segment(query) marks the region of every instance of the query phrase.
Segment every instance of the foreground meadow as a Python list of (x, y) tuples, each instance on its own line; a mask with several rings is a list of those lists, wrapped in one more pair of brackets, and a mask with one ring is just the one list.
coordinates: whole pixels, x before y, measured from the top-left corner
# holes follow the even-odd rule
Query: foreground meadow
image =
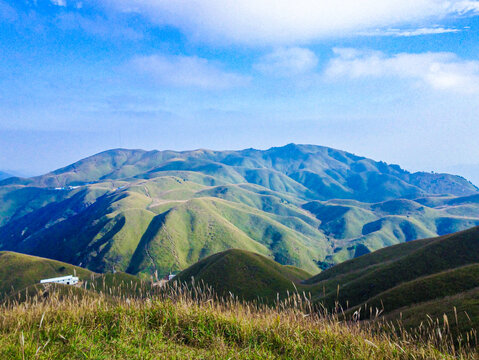
[(39, 289), (35, 295), (21, 302), (13, 299), (0, 308), (0, 359), (277, 359), (451, 359), (455, 358), (472, 359), (478, 358), (474, 331), (459, 340), (448, 333), (448, 320), (432, 321), (418, 329), (405, 331), (399, 323), (387, 323), (377, 319), (373, 322), (341, 321), (341, 314), (327, 314), (323, 311), (315, 311), (306, 295), (294, 294), (288, 299), (270, 307), (255, 303), (244, 303), (232, 297), (219, 299), (206, 287), (171, 286), (142, 297), (131, 298), (111, 295), (109, 290), (96, 293), (81, 291), (77, 288), (59, 288)]

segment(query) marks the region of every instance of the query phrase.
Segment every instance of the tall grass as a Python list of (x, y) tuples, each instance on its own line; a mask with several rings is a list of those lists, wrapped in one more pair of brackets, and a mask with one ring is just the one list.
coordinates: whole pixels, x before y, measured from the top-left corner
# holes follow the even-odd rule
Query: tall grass
[(279, 300), (273, 305), (265, 305), (261, 301), (243, 302), (234, 296), (218, 297), (211, 288), (202, 284), (172, 284), (161, 288), (126, 283), (114, 288), (108, 288), (107, 284), (100, 284), (96, 293), (71, 287), (53, 286), (47, 289), (39, 288), (35, 294), (28, 293), (9, 300), (0, 307), (0, 359), (158, 359), (165, 358), (271, 359), (275, 358), (296, 359), (422, 359), (451, 358), (478, 359), (474, 334), (468, 340), (452, 338), (448, 329), (449, 319), (434, 320), (413, 331), (404, 329), (399, 322), (393, 323), (372, 315), (373, 320), (363, 321), (357, 312), (349, 321), (339, 306), (333, 313), (314, 305), (306, 293), (294, 293), (284, 300)]

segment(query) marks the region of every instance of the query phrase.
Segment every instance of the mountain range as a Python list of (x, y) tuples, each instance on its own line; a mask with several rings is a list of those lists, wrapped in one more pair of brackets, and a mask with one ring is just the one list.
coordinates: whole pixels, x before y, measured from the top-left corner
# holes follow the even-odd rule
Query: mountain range
[(232, 248), (237, 248), (261, 254), (283, 265), (294, 266), (313, 275), (336, 264), (384, 247), (416, 239), (443, 235), (479, 225), (479, 189), (465, 179), (455, 175), (405, 171), (397, 165), (389, 165), (342, 151), (320, 146), (290, 144), (266, 150), (217, 151), (205, 150), (183, 151), (151, 151), (116, 149), (100, 153), (44, 175), (30, 178), (11, 178), (0, 181), (0, 249), (45, 257), (84, 267), (96, 272), (117, 271), (148, 277), (155, 272), (160, 275), (183, 270), (207, 256)]

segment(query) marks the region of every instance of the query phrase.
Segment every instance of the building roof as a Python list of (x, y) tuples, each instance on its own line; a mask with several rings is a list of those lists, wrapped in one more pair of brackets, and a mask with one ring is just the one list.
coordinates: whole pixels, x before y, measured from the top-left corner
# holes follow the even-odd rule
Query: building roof
[(39, 282), (41, 283), (46, 282), (59, 281), (72, 279), (70, 280), (78, 280), (78, 277), (74, 277), (73, 275), (69, 275), (67, 276), (60, 277), (45, 279), (43, 279)]

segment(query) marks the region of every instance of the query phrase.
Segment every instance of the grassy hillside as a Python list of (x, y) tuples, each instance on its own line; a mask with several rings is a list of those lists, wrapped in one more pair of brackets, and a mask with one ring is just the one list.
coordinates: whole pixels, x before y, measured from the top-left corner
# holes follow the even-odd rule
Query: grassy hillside
[(11, 252), (2, 252), (0, 254), (0, 294), (4, 295), (20, 291), (33, 284), (39, 283), (41, 279), (60, 276), (72, 275), (75, 273), (81, 278), (89, 279), (93, 273), (85, 269), (68, 264), (52, 260)]
[(477, 193), (477, 188), (461, 177), (446, 174), (410, 173), (397, 166), (375, 161), (338, 150), (319, 146), (290, 144), (283, 147), (272, 148), (264, 151), (252, 149), (237, 151), (222, 151), (200, 150), (179, 152), (169, 151), (150, 151), (118, 149), (104, 152), (82, 160), (76, 163), (45, 175), (28, 179), (11, 179), (3, 183), (56, 187), (81, 184), (108, 179), (121, 179), (146, 176), (152, 173), (166, 171), (193, 171), (208, 175), (229, 183), (254, 183), (273, 190), (322, 199), (341, 198), (352, 198), (368, 202), (375, 202), (398, 197), (417, 197), (421, 194), (449, 194), (462, 196)]
[(426, 205), (423, 198), (417, 200), (389, 200), (384, 202), (368, 204), (350, 200), (305, 201), (290, 194), (277, 192), (255, 184), (241, 184), (207, 185), (213, 177), (190, 172), (183, 172), (146, 179), (133, 179), (126, 181), (106, 181), (74, 188), (57, 190), (13, 185), (0, 187), (3, 198), (4, 224), (0, 228), (0, 249), (32, 254), (83, 266), (97, 272), (112, 271), (126, 271), (148, 277), (156, 272), (160, 275), (180, 271), (209, 255), (232, 248), (238, 248), (263, 254), (284, 265), (294, 265), (314, 274), (335, 264), (393, 244), (460, 230), (479, 224), (478, 197), (470, 196), (462, 198), (453, 197), (429, 198)]
[[(452, 338), (456, 338), (460, 337), (464, 341), (468, 337), (475, 337), (479, 326), (479, 288), (476, 288), (453, 295), (442, 297), (412, 305), (407, 307), (403, 307), (389, 313), (385, 317), (386, 320), (392, 319), (393, 320), (401, 319), (400, 323), (407, 329), (415, 329), (416, 333), (422, 331), (417, 329), (421, 321), (428, 326), (436, 326), (439, 324), (442, 329), (446, 329)], [(428, 318), (424, 318), (424, 314), (428, 314)]]
[(325, 263), (335, 264), (384, 247), (414, 240), (452, 233), (470, 228), (479, 225), (474, 202), (478, 199), (474, 197), (466, 197), (462, 198), (442, 197), (438, 198), (430, 197), (426, 207), (423, 199), (413, 200), (399, 199), (369, 204), (353, 201), (344, 201), (332, 200), (325, 202), (315, 201), (304, 204), (302, 207), (312, 213), (321, 222), (320, 229), (328, 236), (336, 240), (334, 251), (325, 258)]
[[(83, 284), (81, 288), (94, 291), (96, 290), (100, 291), (106, 288), (116, 288), (120, 286), (124, 287), (126, 292), (131, 294), (138, 293), (135, 289), (133, 292), (134, 283), (139, 290), (142, 285), (139, 279), (131, 275), (122, 273), (110, 274), (97, 274), (86, 269), (57, 261), (18, 253), (1, 251), (0, 254), (0, 301), (10, 298), (24, 298), (25, 291), (32, 296), (45, 287), (39, 284), (41, 279), (70, 275), (76, 275)], [(79, 287), (77, 293), (82, 293)]]
[(242, 250), (233, 249), (207, 257), (180, 273), (176, 278), (178, 281), (187, 282), (193, 278), (197, 281), (201, 281), (213, 287), (218, 294), (225, 296), (231, 292), (246, 300), (265, 299), (272, 301), (276, 300), (276, 296), (279, 292), (282, 299), (286, 294), (286, 290), (291, 293), (295, 292), (295, 283), (310, 277), (310, 274), (300, 269), (293, 267), (280, 265), (276, 262), (258, 254)]
[[(380, 309), (384, 309), (385, 312), (390, 312), (401, 308), (415, 306), (415, 304), (431, 300), (440, 299), (445, 297), (454, 296), (466, 292), (479, 286), (479, 263), (474, 264), (448, 270), (430, 275), (420, 277), (416, 279), (402, 283), (372, 297), (367, 300), (367, 306)], [(476, 318), (477, 323), (479, 326), (479, 318)], [(474, 306), (469, 309), (475, 311)], [(449, 310), (453, 310), (451, 306)]]
[[(348, 272), (331, 277), (326, 270), (321, 276), (325, 281), (316, 282), (314, 286), (339, 285), (339, 296), (336, 289), (325, 295), (317, 298), (330, 306), (337, 300), (344, 305), (348, 302), (352, 306), (368, 301), (373, 297), (400, 284), (403, 286), (407, 283), (429, 275), (436, 274), (470, 264), (479, 263), (479, 228), (472, 229), (427, 241), (421, 241), (422, 246), (410, 252), (406, 249), (406, 254), (402, 255), (401, 244), (396, 249), (396, 254), (388, 261), (378, 262), (366, 269), (355, 266), (350, 267)], [(423, 300), (419, 293), (414, 293), (416, 303)], [(376, 253), (365, 255), (367, 262), (367, 257), (374, 258)], [(436, 278), (429, 278), (429, 282)], [(345, 262), (344, 267), (349, 266)]]
[[(9, 295), (10, 302), (0, 306), (0, 357), (12, 359), (34, 358), (47, 359), (66, 358), (228, 358), (284, 358), (313, 359), (318, 358), (393, 359), (474, 358), (478, 357), (475, 330), (479, 324), (479, 264), (477, 257), (479, 242), (479, 227), (448, 236), (408, 242), (365, 255), (336, 266), (314, 277), (299, 268), (281, 265), (264, 256), (244, 250), (228, 250), (205, 258), (179, 274), (174, 282), (162, 288), (143, 285), (137, 278), (121, 273), (102, 275), (56, 261), (8, 252), (0, 252), (0, 294)], [(325, 312), (324, 305), (333, 291), (341, 301), (343, 290), (357, 295), (357, 306), (366, 307), (362, 300), (363, 294), (375, 294), (367, 300), (367, 309), (380, 304), (385, 314), (371, 321), (343, 321), (343, 313)], [(91, 285), (82, 287), (53, 286), (47, 289), (34, 285), (40, 278), (65, 274), (73, 271)], [(390, 279), (390, 285), (384, 292), (379, 289)], [(355, 293), (360, 283), (364, 292)], [(244, 303), (243, 299), (260, 301)], [(398, 276), (392, 277), (391, 268)], [(352, 314), (345, 309), (348, 317)]]
[[(450, 304), (463, 311), (469, 307), (470, 314), (474, 314), (467, 324), (479, 325), (479, 302), (475, 302), (475, 288), (479, 288), (479, 227), (442, 237), (413, 241), (373, 252), (335, 266), (313, 277), (305, 278), (305, 274), (298, 278), (288, 276), (284, 267), (260, 256), (237, 250), (216, 254), (189, 268), (180, 274), (179, 280), (186, 281), (193, 277), (212, 286), (222, 294), (233, 293), (241, 298), (251, 299), (262, 297), (268, 302), (274, 302), (278, 296), (282, 298), (292, 291), (310, 294), (313, 302), (330, 310), (342, 308), (351, 316), (353, 311), (361, 309), (363, 316), (369, 316), (370, 309), (376, 314), (376, 309), (387, 314), (390, 320), (395, 313), (399, 318), (401, 312), (411, 314), (407, 321), (408, 325), (416, 325), (428, 321), (427, 312), (421, 314), (411, 309), (428, 309), (420, 304), (431, 302), (434, 306), (434, 316), (440, 316), (439, 312), (450, 313), (453, 309)], [(467, 299), (467, 303), (461, 304), (462, 298)], [(458, 324), (449, 326), (457, 330)]]

